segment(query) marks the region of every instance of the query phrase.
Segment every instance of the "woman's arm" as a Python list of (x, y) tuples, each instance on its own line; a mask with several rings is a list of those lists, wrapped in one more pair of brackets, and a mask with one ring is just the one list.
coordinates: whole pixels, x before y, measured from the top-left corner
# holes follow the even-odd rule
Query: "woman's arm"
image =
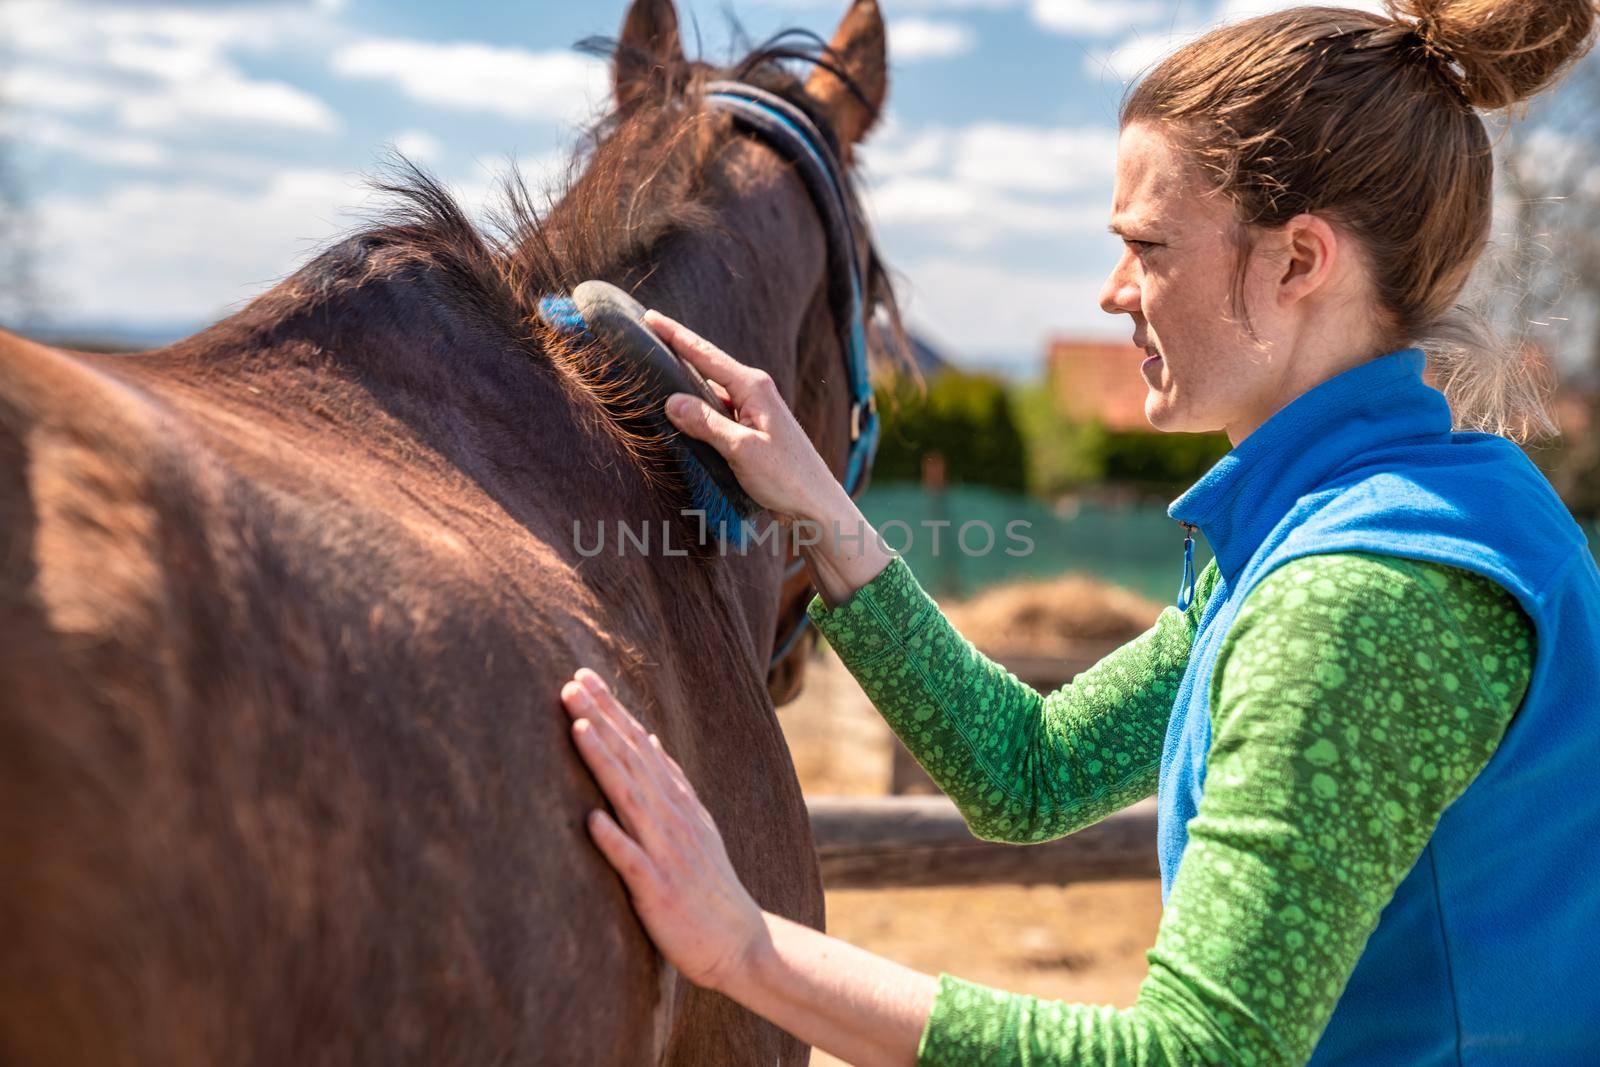
[(1162, 739), (1198, 623), (1219, 576), (1214, 560), (1198, 576), (1194, 602), (1185, 613), (1169, 605), (1148, 631), (1114, 651), (1051, 694), (1044, 696), (983, 655), (956, 631), (897, 556), (879, 574), (840, 605), (828, 609), (818, 597), (809, 607), (815, 623), (899, 738), (962, 813), (971, 831), (980, 838), (1021, 843), (1037, 842), (1066, 835), (1154, 792)]
[[(921, 1049), (919, 1064), (1305, 1064), (1384, 908), (1425, 847), (1441, 814), (1488, 762), (1526, 690), (1532, 664), (1532, 625), (1508, 592), (1486, 578), (1455, 568), (1352, 553), (1297, 559), (1277, 569), (1252, 591), (1223, 643), (1212, 684), (1212, 735), (1203, 794), (1136, 1005), (1119, 1012), (1004, 993), (943, 974)], [(1438, 634), (1438, 645), (1416, 649), (1418, 633)]]
[[(1464, 570), (1349, 554), (1295, 561), (1278, 569), (1253, 591), (1224, 643), (1213, 694), (1214, 735), (1206, 787), (1137, 1004), (1123, 1011), (999, 992), (943, 974), (936, 980), (759, 910), (733, 874), (715, 827), (680, 768), (588, 671), (562, 691), (579, 749), (623, 823), (597, 812), (588, 821), (594, 841), (625, 880), (634, 908), (665, 957), (692, 981), (719, 991), (816, 1046), (860, 1065), (1305, 1063), (1382, 909), (1426, 842), (1440, 814), (1486, 763), (1526, 690), (1533, 658), (1531, 625), (1505, 590)], [(1401, 654), (1426, 627), (1443, 636), (1431, 657)], [(1252, 683), (1269, 671), (1301, 682), (1265, 689)]]
[(650, 312), (644, 321), (726, 396), (731, 413), (683, 393), (669, 398), (667, 415), (682, 432), (715, 446), (754, 500), (780, 516), (814, 525), (804, 556), (820, 596), (811, 604), (812, 617), (908, 749), (957, 805), (975, 835), (995, 840), (1032, 843), (1069, 833), (1153, 792), (1162, 738), (1199, 618), (1218, 576), (1214, 563), (1198, 578), (1196, 600), (1185, 613), (1168, 607), (1151, 630), (1113, 653), (1048, 698), (1020, 682), (961, 638), (916, 583), (903, 561), (888, 551), (815, 451), (766, 374), (742, 364), (665, 316)]
[(716, 825), (680, 766), (615, 698), (598, 674), (583, 668), (561, 689), (562, 704), (572, 719), (573, 742), (616, 813), (593, 809), (585, 821), (592, 840), (625, 882), (633, 908), (662, 956), (693, 983), (722, 992), (806, 1041), (858, 1065), (911, 1065), (938, 984), (937, 980), (760, 909), (734, 872)]

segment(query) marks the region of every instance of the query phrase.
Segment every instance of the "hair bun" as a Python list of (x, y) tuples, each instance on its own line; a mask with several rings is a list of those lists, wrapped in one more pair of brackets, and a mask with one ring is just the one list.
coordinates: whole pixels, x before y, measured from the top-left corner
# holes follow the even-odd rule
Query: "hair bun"
[(1455, 80), (1470, 105), (1487, 110), (1505, 108), (1529, 98), (1555, 81), (1568, 66), (1586, 53), (1593, 43), (1597, 12), (1595, 0), (1384, 0), (1392, 16), (1408, 24), (1430, 52), (1460, 69)]

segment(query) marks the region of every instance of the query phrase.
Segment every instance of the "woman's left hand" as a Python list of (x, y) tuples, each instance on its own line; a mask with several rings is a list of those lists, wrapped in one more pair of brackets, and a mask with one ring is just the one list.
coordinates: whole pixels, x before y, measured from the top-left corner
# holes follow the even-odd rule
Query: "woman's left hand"
[(679, 765), (618, 701), (598, 674), (584, 667), (561, 690), (577, 748), (622, 821), (621, 826), (600, 808), (590, 812), (586, 823), (597, 847), (622, 877), (641, 922), (663, 956), (691, 982), (721, 990), (750, 959), (753, 950), (768, 934), (762, 911), (740, 881), (729, 860), (718, 829)]

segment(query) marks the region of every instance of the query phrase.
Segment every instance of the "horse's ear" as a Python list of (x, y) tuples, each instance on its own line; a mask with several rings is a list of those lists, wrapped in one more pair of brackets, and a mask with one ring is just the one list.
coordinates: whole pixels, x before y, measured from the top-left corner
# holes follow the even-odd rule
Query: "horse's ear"
[(860, 96), (831, 72), (819, 66), (814, 70), (806, 85), (807, 93), (823, 107), (842, 144), (847, 146), (860, 141), (875, 123), (883, 106), (887, 90), (886, 33), (882, 15), (876, 0), (855, 0), (830, 41), (830, 61), (851, 79)]
[(678, 19), (673, 0), (634, 0), (625, 17), (616, 54), (614, 70), (614, 94), (619, 107), (626, 107), (651, 90), (665, 88), (670, 74), (684, 62), (678, 29)]

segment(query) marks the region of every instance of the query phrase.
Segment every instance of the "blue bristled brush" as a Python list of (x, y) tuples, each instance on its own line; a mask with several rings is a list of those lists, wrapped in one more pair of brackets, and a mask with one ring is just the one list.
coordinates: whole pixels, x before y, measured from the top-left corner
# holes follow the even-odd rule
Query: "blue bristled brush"
[(702, 397), (717, 410), (727, 412), (726, 406), (696, 369), (680, 359), (642, 321), (646, 309), (626, 292), (604, 281), (589, 280), (574, 287), (571, 297), (545, 296), (539, 302), (539, 316), (549, 327), (567, 334), (585, 334), (600, 341), (620, 362), (619, 372), (637, 376), (632, 383), (648, 402), (643, 417), (648, 429), (669, 443), (679, 466), (692, 509), (704, 512), (706, 527), (727, 544), (742, 548), (752, 532), (747, 522), (761, 510), (742, 489), (726, 461), (712, 446), (679, 432), (664, 415), (663, 404), (669, 395), (680, 392)]

